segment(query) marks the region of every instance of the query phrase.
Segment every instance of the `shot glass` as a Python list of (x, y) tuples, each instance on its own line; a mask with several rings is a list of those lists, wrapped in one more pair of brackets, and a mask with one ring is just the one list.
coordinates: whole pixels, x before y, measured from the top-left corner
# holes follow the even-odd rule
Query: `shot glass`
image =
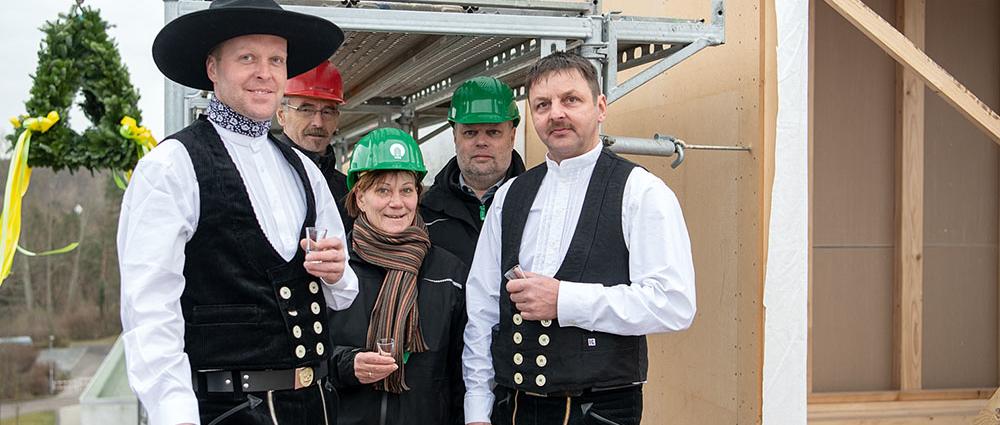
[(395, 342), (393, 338), (379, 338), (376, 342), (378, 354), (382, 356), (393, 356)]
[(507, 280), (522, 279), (526, 277), (518, 263), (504, 273), (504, 276)]
[(316, 242), (326, 237), (327, 229), (322, 227), (306, 227), (306, 240), (307, 240), (305, 252), (308, 254), (314, 250)]

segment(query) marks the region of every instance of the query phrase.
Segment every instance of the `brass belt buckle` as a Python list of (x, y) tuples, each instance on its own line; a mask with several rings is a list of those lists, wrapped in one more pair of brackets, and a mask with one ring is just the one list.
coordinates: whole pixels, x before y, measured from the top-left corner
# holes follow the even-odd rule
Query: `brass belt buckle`
[(312, 367), (301, 367), (295, 369), (295, 378), (294, 389), (298, 389), (303, 388), (310, 386), (313, 382), (314, 378), (314, 371)]

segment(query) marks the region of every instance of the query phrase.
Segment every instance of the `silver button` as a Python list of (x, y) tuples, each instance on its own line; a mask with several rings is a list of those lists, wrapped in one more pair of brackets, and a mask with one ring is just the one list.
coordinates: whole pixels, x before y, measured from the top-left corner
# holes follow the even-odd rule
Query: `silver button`
[(242, 385), (243, 389), (248, 389), (250, 385), (249, 383), (245, 383)]
[(540, 324), (544, 327), (550, 327), (552, 323), (552, 320), (542, 320)]
[(548, 335), (544, 334), (543, 334), (539, 336), (538, 341), (541, 346), (546, 346), (550, 343), (550, 339)]
[(292, 294), (290, 288), (286, 287), (281, 287), (279, 291), (281, 298), (286, 299), (290, 299)]
[(321, 310), (320, 306), (318, 302), (313, 302), (311, 305), (311, 310), (313, 314), (319, 314)]
[(514, 376), (514, 382), (517, 384), (522, 384), (523, 382), (523, 377), (521, 373), (515, 373)]
[(290, 310), (289, 312), (288, 310), (288, 315), (294, 317), (298, 315), (298, 314), (297, 310)]
[(523, 362), (523, 355), (520, 353), (515, 353), (513, 357), (513, 360), (516, 365), (521, 365)]
[(292, 330), (293, 336), (296, 338), (301, 338), (302, 334), (302, 332), (301, 328), (297, 325), (295, 325)]
[(513, 323), (516, 325), (521, 325), (523, 321), (523, 316), (522, 318), (521, 314), (514, 314), (513, 317)]
[(306, 354), (306, 348), (302, 345), (298, 345), (296, 348), (295, 353), (298, 358), (304, 358)]
[(325, 350), (324, 344), (321, 342), (316, 344), (316, 351), (318, 355), (323, 355), (323, 354)]
[(515, 332), (513, 335), (513, 340), (515, 344), (520, 344), (522, 341), (522, 336), (520, 332)]
[(243, 380), (249, 380), (249, 376), (248, 374), (244, 374), (243, 376)]
[(316, 281), (312, 281), (309, 285), (309, 289), (312, 294), (317, 294), (319, 291), (319, 286)]
[(224, 382), (228, 385), (232, 384), (232, 380), (227, 378)]
[(544, 375), (538, 375), (536, 378), (535, 382), (537, 386), (541, 387), (545, 385), (546, 381), (546, 379)]
[(547, 365), (547, 360), (545, 356), (544, 355), (540, 355), (536, 357), (536, 362), (537, 366), (541, 367), (545, 367), (546, 363)]
[(321, 334), (323, 329), (321, 322), (316, 321), (318, 322), (314, 322), (314, 324), (313, 328), (315, 333), (317, 334)]

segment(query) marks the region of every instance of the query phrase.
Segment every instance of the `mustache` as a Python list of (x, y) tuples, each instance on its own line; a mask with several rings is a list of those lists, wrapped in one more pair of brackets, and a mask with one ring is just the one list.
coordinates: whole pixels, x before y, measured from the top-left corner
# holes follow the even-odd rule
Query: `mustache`
[(305, 136), (324, 137), (329, 137), (330, 135), (329, 133), (321, 128), (309, 128), (304, 131)]
[(562, 122), (557, 122), (548, 125), (546, 129), (546, 134), (550, 133), (558, 129), (568, 129), (574, 131), (576, 130), (570, 123)]

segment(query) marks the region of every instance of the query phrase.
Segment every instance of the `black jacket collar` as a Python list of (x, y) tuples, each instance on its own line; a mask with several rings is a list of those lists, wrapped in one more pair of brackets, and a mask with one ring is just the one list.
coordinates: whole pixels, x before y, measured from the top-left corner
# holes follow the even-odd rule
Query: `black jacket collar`
[[(478, 207), (480, 203), (478, 198), (462, 189), (459, 181), (460, 169), (457, 163), (457, 157), (453, 157), (435, 177), (434, 184), (426, 193), (421, 202), (424, 207), (450, 217), (460, 219), (477, 228), (478, 226), (470, 215), (465, 204), (475, 203)], [(525, 172), (524, 161), (516, 151), (512, 151), (511, 163), (504, 178), (504, 182)]]

